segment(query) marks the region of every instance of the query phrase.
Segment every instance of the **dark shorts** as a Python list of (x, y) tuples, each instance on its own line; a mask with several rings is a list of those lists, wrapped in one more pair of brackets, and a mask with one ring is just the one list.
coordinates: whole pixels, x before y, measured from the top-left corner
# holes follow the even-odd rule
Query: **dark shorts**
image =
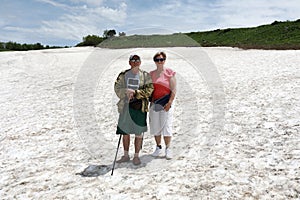
[(127, 105), (125, 104), (124, 108), (122, 113), (120, 113), (118, 123), (116, 134), (142, 134), (142, 133), (147, 131), (147, 113), (140, 110), (136, 110), (131, 108), (130, 109), (127, 103)]

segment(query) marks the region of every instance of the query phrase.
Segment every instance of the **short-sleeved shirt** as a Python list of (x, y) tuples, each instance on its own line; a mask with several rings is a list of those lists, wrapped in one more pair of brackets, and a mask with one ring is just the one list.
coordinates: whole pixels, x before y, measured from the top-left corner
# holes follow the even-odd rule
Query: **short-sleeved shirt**
[(170, 94), (171, 90), (170, 89), (170, 79), (177, 73), (173, 71), (173, 70), (169, 68), (165, 68), (162, 74), (161, 74), (158, 78), (155, 72), (155, 70), (150, 72), (150, 76), (151, 76), (154, 87), (154, 91), (152, 94), (152, 98), (155, 100), (160, 98), (168, 94)]
[(140, 81), (139, 77), (139, 73), (135, 74), (133, 74), (131, 70), (127, 71), (125, 74), (125, 78), (126, 88), (133, 89), (133, 90), (137, 90), (139, 87)]

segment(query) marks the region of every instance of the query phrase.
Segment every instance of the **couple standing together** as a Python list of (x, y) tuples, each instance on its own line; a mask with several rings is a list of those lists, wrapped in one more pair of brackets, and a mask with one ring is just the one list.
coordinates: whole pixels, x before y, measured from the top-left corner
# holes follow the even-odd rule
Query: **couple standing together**
[[(115, 82), (114, 88), (115, 92), (119, 98), (118, 106), (119, 118), (116, 134), (123, 134), (123, 141), (124, 155), (116, 162), (119, 163), (130, 161), (129, 151), (130, 141), (130, 134), (135, 134), (135, 138), (134, 142), (135, 152), (134, 157), (132, 161), (135, 166), (141, 164), (139, 153), (142, 145), (143, 133), (147, 131), (147, 112), (149, 112), (150, 133), (155, 136), (156, 148), (152, 156), (156, 157), (160, 156), (162, 152), (161, 139), (163, 137), (166, 148), (165, 149), (165, 155), (166, 159), (171, 159), (172, 157), (170, 146), (172, 134), (172, 122), (173, 106), (172, 104), (176, 94), (176, 84), (175, 73), (173, 70), (164, 67), (166, 59), (166, 54), (163, 52), (159, 52), (154, 55), (153, 59), (156, 65), (156, 70), (154, 70), (149, 73), (140, 69), (141, 59), (137, 54), (129, 56), (129, 64), (131, 68), (120, 73)], [(150, 100), (150, 109), (148, 106)]]

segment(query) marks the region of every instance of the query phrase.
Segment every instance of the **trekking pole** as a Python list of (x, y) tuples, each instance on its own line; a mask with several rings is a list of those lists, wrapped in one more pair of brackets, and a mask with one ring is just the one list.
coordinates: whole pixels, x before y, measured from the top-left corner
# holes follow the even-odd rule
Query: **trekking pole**
[(122, 135), (121, 133), (118, 141), (118, 144), (115, 157), (113, 164), (111, 176), (113, 175), (113, 173), (115, 165), (118, 152), (119, 148)]

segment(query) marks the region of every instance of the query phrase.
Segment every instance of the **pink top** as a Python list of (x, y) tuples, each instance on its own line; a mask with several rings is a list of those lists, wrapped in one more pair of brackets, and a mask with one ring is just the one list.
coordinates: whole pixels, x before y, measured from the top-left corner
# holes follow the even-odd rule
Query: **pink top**
[(153, 100), (159, 99), (160, 98), (168, 94), (170, 94), (171, 90), (170, 89), (170, 79), (177, 73), (172, 70), (173, 69), (165, 68), (162, 74), (158, 77), (157, 77), (155, 72), (156, 70), (150, 72), (150, 73), (154, 87), (154, 91), (152, 94)]

